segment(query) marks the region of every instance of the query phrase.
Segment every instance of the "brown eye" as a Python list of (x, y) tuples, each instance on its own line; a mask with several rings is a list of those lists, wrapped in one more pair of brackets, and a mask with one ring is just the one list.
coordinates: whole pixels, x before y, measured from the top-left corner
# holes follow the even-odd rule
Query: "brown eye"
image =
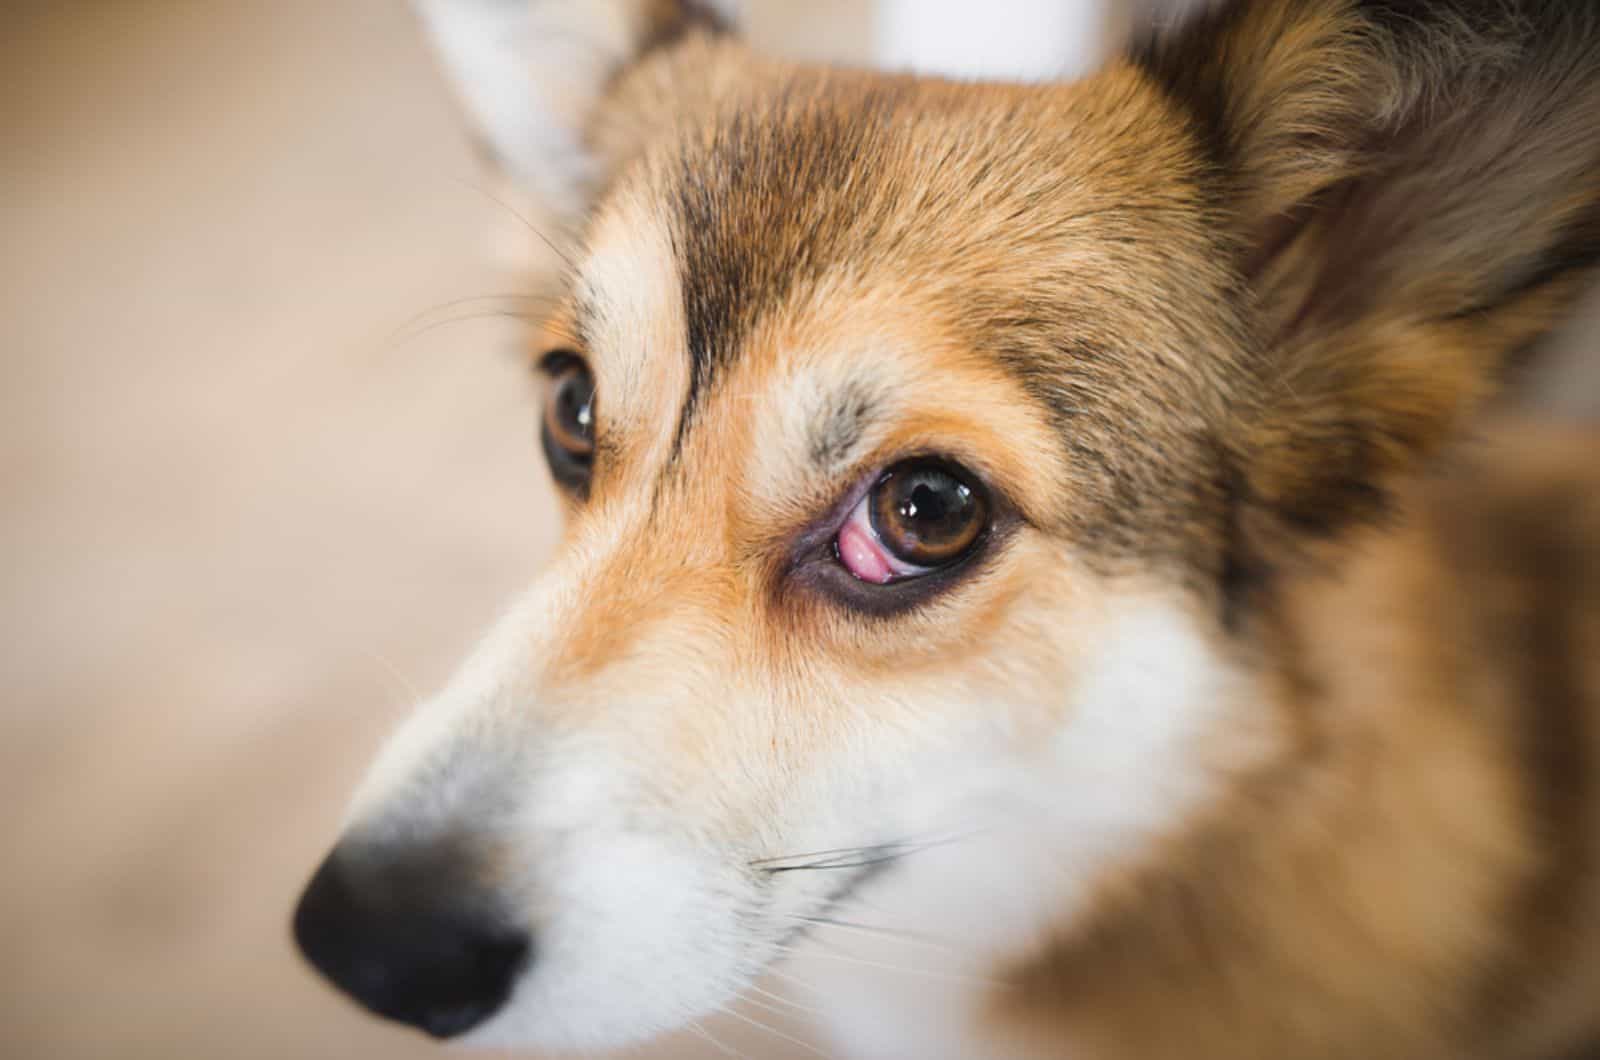
[(867, 500), (867, 517), (879, 541), (895, 559), (920, 569), (948, 565), (965, 555), (981, 537), (989, 522), (988, 504), (981, 492), (964, 478), (959, 470), (934, 461), (916, 461), (893, 466), (874, 487)]
[(563, 486), (581, 494), (585, 489), (592, 472), (594, 449), (594, 387), (592, 375), (581, 359), (572, 353), (558, 352), (545, 356), (542, 366), (551, 377), (541, 428), (541, 440), (554, 477)]

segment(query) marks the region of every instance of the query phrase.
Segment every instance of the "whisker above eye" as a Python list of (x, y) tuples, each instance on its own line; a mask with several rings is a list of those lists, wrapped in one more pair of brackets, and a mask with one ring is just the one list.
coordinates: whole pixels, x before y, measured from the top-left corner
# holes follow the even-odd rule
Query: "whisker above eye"
[(495, 302), (516, 303), (553, 308), (560, 304), (561, 299), (557, 296), (526, 291), (511, 291), (509, 292), (494, 292), (477, 295), (471, 295), (448, 299), (420, 311), (412, 319), (419, 319), (440, 311), (463, 305), (482, 302), (491, 303)]
[(553, 311), (561, 302), (560, 297), (529, 292), (497, 292), (448, 299), (415, 312), (398, 323), (394, 329), (394, 333), (403, 333), (409, 328), (425, 325), (430, 318), (450, 310), (471, 306), (480, 306), (487, 310), (497, 309), (517, 315), (530, 315), (537, 311)]
[[(538, 317), (532, 309), (524, 311), (488, 306), (461, 311), (449, 316), (427, 319), (428, 314), (438, 312), (434, 310), (427, 311), (396, 327), (378, 345), (377, 349), (386, 353), (416, 340), (441, 327), (474, 321), (499, 318), (529, 323), (539, 323)], [(563, 339), (571, 339), (567, 333), (559, 329), (551, 329), (552, 333)]]
[(458, 183), (474, 190), (496, 205), (500, 207), (518, 221), (531, 233), (547, 246), (566, 267), (574, 273), (579, 267), (568, 252), (564, 250), (521, 212), (516, 209), (482, 185), (465, 179), (456, 178)]

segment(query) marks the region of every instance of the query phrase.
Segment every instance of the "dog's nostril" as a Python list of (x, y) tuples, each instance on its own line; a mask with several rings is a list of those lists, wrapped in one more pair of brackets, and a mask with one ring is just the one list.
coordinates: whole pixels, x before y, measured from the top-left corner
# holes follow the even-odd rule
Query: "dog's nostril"
[(378, 1015), (413, 1025), (439, 1038), (459, 1035), (487, 1019), (505, 1003), (532, 949), (525, 933), (508, 928), (463, 890), (441, 883), (451, 872), (431, 872), (417, 859), (348, 858), (336, 850), (320, 867), (301, 898), (294, 915), (293, 932), (302, 953), (332, 983)]

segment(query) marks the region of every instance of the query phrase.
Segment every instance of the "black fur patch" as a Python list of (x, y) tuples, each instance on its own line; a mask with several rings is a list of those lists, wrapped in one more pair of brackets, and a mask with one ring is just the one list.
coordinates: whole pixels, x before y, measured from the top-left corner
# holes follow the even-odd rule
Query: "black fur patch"
[(877, 400), (870, 391), (858, 386), (834, 396), (833, 403), (814, 426), (808, 449), (808, 457), (815, 466), (825, 471), (832, 470), (833, 466), (845, 457), (858, 441), (877, 405)]
[(708, 143), (684, 146), (679, 158), (673, 236), (680, 269), (691, 371), (689, 388), (678, 424), (674, 453), (680, 447), (701, 402), (759, 320), (782, 305), (792, 292), (832, 271), (860, 267), (860, 252), (871, 246), (872, 223), (867, 202), (854, 191), (857, 169), (869, 163), (881, 123), (888, 121), (896, 97), (891, 88), (881, 89), (844, 114), (814, 87), (788, 86), (763, 117), (735, 108), (715, 128)]

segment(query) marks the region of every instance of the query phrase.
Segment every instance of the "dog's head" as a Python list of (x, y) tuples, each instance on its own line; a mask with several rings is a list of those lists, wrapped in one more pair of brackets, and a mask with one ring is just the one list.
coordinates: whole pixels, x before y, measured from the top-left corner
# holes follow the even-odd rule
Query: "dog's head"
[(358, 797), (349, 828), (301, 902), (296, 934), (315, 964), (374, 1010), (442, 1035), (594, 1048), (644, 1037), (727, 1005), (809, 922), (879, 875), (938, 871), (1000, 947), (1060, 925), (1103, 875), (1140, 858), (1285, 741), (1285, 725), (1258, 690), (1254, 616), (1281, 573), (1380, 514), (1387, 482), (1436, 446), (1504, 364), (1548, 325), (1600, 248), (1595, 17), (1578, 3), (1520, 19), (1346, 0), (1245, 0), (1153, 42), (1081, 83), (1040, 86), (968, 84), (794, 66), (752, 57), (717, 19), (674, 1), (566, 7), (543, 0), (592, 39), (551, 32), (540, 47), (580, 53), (584, 156), (548, 161), (583, 222), (563, 307), (540, 335), (544, 449), (569, 511), (565, 546), (450, 686), (395, 736)]

